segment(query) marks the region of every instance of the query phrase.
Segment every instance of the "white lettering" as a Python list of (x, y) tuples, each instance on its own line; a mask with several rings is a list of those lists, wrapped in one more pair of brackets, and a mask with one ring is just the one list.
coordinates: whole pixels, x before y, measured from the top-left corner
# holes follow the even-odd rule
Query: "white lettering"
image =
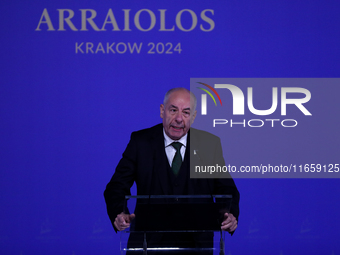
[[(285, 87), (281, 88), (281, 115), (286, 115), (286, 105), (289, 104), (295, 104), (305, 115), (309, 115), (309, 116), (313, 115), (301, 104), (308, 102), (311, 98), (311, 94), (309, 90), (303, 88), (293, 87)], [(286, 96), (287, 93), (301, 93), (305, 94), (305, 97), (300, 99), (287, 99)]]
[(215, 125), (218, 124), (227, 124), (228, 122), (228, 120), (224, 119), (214, 119), (213, 122), (213, 127), (217, 126)]
[[(64, 21), (66, 22), (73, 31), (78, 31), (78, 30), (71, 21), (71, 18), (73, 18), (74, 14), (73, 10), (69, 9), (58, 9), (59, 13), (59, 27), (58, 31), (66, 31), (66, 29), (64, 27)], [(68, 12), (68, 16), (66, 19), (64, 16), (64, 12)]]
[(215, 88), (226, 88), (230, 90), (232, 94), (233, 100), (233, 115), (244, 115), (244, 95), (241, 89), (234, 85), (228, 84), (215, 84)]
[[(96, 16), (97, 14), (95, 10), (91, 9), (80, 9), (81, 13), (81, 31), (88, 31), (87, 26), (87, 21), (95, 31), (100, 31), (100, 30), (94, 22), (93, 20)], [(87, 12), (90, 12), (91, 14), (92, 15), (88, 18), (85, 16), (87, 16)]]
[(166, 29), (165, 20), (165, 15), (166, 9), (159, 9), (160, 13), (160, 30), (158, 31), (174, 31), (175, 29), (174, 25), (172, 28)]
[(264, 119), (267, 121), (271, 121), (272, 123), (271, 127), (274, 127), (274, 121), (281, 121), (278, 119)]
[[(167, 18), (167, 9), (158, 9), (160, 15), (156, 17), (155, 12), (149, 9), (140, 9), (134, 13), (134, 24), (137, 29), (144, 32), (150, 31), (158, 25), (158, 31), (167, 32), (171, 32), (176, 31), (176, 29), (186, 32), (193, 31), (197, 26), (200, 20), (199, 29), (204, 32), (209, 32), (215, 29), (215, 21), (213, 20), (214, 10), (210, 9), (201, 10), (199, 20), (197, 15), (193, 10), (187, 9), (183, 9), (178, 11), (173, 20)], [(106, 15), (104, 21), (98, 26), (94, 19), (97, 17), (97, 11), (93, 9), (81, 9), (77, 10), (80, 15), (74, 10), (61, 8), (56, 10), (59, 12), (59, 27), (57, 31), (67, 31), (67, 25), (71, 31), (88, 31), (92, 29), (95, 31), (132, 31), (130, 24), (130, 17), (131, 9), (120, 9), (124, 14), (120, 21), (116, 19), (117, 15), (115, 15), (113, 9), (107, 9)], [(47, 31), (55, 31), (55, 30), (46, 7), (43, 11), (35, 31), (41, 31), (41, 24), (47, 24)], [(150, 18), (150, 23), (147, 22), (147, 17), (142, 16), (147, 14)], [(112, 29), (107, 28), (108, 25), (112, 25)], [(80, 23), (80, 29), (75, 26)], [(120, 30), (122, 26), (124, 30)]]
[(76, 41), (75, 47), (76, 45), (75, 53), (77, 54), (79, 50), (81, 53), (85, 53), (84, 52), (81, 48), (83, 44), (82, 42), (79, 46), (77, 42)]
[[(36, 31), (41, 31), (40, 26), (43, 23), (47, 24), (48, 28), (48, 31), (55, 31), (54, 27), (53, 26), (47, 10), (46, 7), (43, 11), (43, 12), (37, 27), (35, 30)], [(44, 19), (46, 20), (43, 20)]]
[(87, 42), (86, 45), (86, 53), (89, 53), (89, 51), (92, 53), (94, 53), (92, 49), (93, 47), (93, 43), (89, 42)]
[(248, 87), (248, 107), (251, 113), (258, 115), (269, 115), (273, 113), (276, 110), (278, 102), (277, 99), (277, 87), (273, 87), (272, 91), (272, 105), (270, 109), (266, 110), (258, 110), (254, 108), (253, 103), (253, 96), (252, 87)]
[[(264, 123), (261, 119), (252, 119), (248, 121), (248, 126), (253, 127), (261, 127), (265, 124)], [(249, 124), (252, 122), (254, 122), (255, 121), (262, 123), (260, 124), (262, 125), (257, 125), (257, 126)]]
[[(282, 121), (281, 124), (283, 127), (293, 127), (297, 126), (297, 123), (298, 124), (296, 120), (292, 119), (286, 119)], [(296, 125), (290, 126), (286, 125), (283, 123), (288, 121), (296, 123), (294, 124)]]
[(136, 43), (133, 43), (132, 48), (131, 45), (132, 44), (128, 43), (128, 46), (130, 50), (130, 53), (133, 53), (135, 49), (138, 54), (139, 54), (141, 50), (142, 44), (141, 42), (138, 47)]
[(115, 52), (112, 48), (113, 47), (115, 43), (109, 44), (108, 42), (107, 44), (107, 52), (108, 54), (111, 50), (112, 53), (116, 53)]
[(232, 118), (230, 121), (230, 125), (232, 128), (233, 124), (243, 124), (243, 127), (245, 127), (245, 120), (244, 118), (243, 122), (233, 122)]
[(105, 27), (107, 23), (111, 23), (113, 28), (112, 31), (120, 31), (119, 27), (118, 26), (117, 22), (112, 11), (112, 9), (109, 9), (109, 10), (106, 17), (103, 25), (101, 30), (104, 31), (106, 31)]
[(102, 53), (105, 53), (104, 47), (103, 47), (102, 43), (98, 43), (95, 53), (97, 54), (100, 50)]
[(131, 9), (123, 9), (124, 13), (124, 30), (122, 31), (131, 31), (130, 26), (130, 24), (129, 13)]
[[(122, 42), (118, 43), (116, 47), (116, 51), (120, 54), (122, 54), (126, 52), (127, 48), (126, 44)], [(123, 46), (123, 50), (119, 50), (119, 46), (122, 45)]]
[[(191, 31), (196, 27), (197, 23), (197, 15), (192, 10), (188, 9), (182, 9), (176, 16), (176, 24), (179, 29), (185, 32), (187, 32)], [(189, 29), (185, 29), (182, 25), (181, 17), (183, 13), (184, 12), (189, 12), (192, 18), (192, 24), (190, 28)]]
[(202, 94), (201, 97), (201, 114), (203, 115), (207, 115), (207, 96), (206, 94)]
[(213, 16), (214, 14), (214, 10), (210, 9), (206, 9), (201, 12), (201, 18), (210, 25), (210, 28), (209, 29), (205, 29), (201, 23), (200, 28), (200, 29), (205, 32), (209, 32), (213, 30), (215, 27), (215, 22), (210, 18), (206, 16), (206, 12), (210, 12)]
[(263, 120), (259, 119), (251, 119), (247, 121), (245, 119), (241, 122), (237, 122), (232, 119), (229, 120), (229, 121), (226, 119), (213, 119), (213, 127), (215, 127), (218, 125), (224, 125), (228, 123), (230, 123), (230, 127), (232, 127), (237, 125), (241, 125), (244, 127), (248, 126), (249, 127), (264, 127), (266, 122), (271, 122), (271, 127), (274, 127), (274, 122), (277, 121), (281, 122), (281, 126), (284, 127), (295, 127), (299, 124), (298, 123), (295, 119), (283, 119), (282, 121), (279, 119), (267, 119)]
[[(146, 9), (141, 9), (143, 10), (139, 10), (135, 15), (134, 20), (135, 25), (139, 30), (144, 32), (149, 31), (155, 26), (156, 22), (156, 18), (154, 13), (150, 10)], [(141, 27), (140, 22), (140, 14), (144, 11), (148, 13), (150, 17), (150, 27), (145, 29)]]

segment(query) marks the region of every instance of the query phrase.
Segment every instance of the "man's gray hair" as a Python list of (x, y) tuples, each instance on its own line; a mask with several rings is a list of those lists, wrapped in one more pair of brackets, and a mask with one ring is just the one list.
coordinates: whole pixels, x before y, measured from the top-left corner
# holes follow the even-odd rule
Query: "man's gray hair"
[(174, 92), (178, 91), (183, 90), (189, 93), (190, 93), (191, 100), (189, 101), (193, 100), (194, 102), (194, 108), (192, 112), (195, 112), (197, 104), (197, 100), (195, 96), (192, 92), (185, 88), (181, 87), (176, 87), (178, 88), (173, 88), (166, 92), (165, 97), (164, 95), (163, 105), (167, 105), (166, 104), (170, 95)]

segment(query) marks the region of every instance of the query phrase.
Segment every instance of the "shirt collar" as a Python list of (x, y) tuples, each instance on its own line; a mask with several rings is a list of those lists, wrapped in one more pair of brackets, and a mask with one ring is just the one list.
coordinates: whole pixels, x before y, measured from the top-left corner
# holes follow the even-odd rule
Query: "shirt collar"
[(170, 144), (174, 142), (178, 142), (182, 143), (184, 147), (186, 147), (187, 141), (187, 135), (189, 134), (186, 134), (181, 138), (178, 140), (174, 140), (167, 136), (167, 135), (164, 130), (164, 129), (163, 127), (163, 131), (164, 137), (165, 147), (169, 146)]

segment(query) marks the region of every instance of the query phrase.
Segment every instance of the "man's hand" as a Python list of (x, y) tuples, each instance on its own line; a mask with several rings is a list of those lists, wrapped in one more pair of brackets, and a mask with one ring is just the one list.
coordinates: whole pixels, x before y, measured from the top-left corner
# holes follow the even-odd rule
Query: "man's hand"
[(237, 221), (233, 214), (229, 213), (225, 213), (224, 216), (224, 220), (221, 225), (221, 229), (229, 232), (230, 233), (236, 230), (237, 226)]
[(130, 222), (135, 218), (135, 214), (126, 214), (122, 212), (123, 213), (118, 214), (116, 218), (115, 217), (114, 225), (118, 231), (121, 231), (129, 227), (130, 227)]

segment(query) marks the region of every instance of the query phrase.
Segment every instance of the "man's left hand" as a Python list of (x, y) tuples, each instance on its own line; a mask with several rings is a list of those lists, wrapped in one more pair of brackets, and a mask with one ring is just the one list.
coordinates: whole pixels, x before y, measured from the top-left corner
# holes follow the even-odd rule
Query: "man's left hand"
[(229, 213), (225, 213), (224, 216), (224, 220), (221, 225), (221, 229), (229, 232), (230, 233), (236, 230), (237, 226), (237, 221), (233, 214)]

